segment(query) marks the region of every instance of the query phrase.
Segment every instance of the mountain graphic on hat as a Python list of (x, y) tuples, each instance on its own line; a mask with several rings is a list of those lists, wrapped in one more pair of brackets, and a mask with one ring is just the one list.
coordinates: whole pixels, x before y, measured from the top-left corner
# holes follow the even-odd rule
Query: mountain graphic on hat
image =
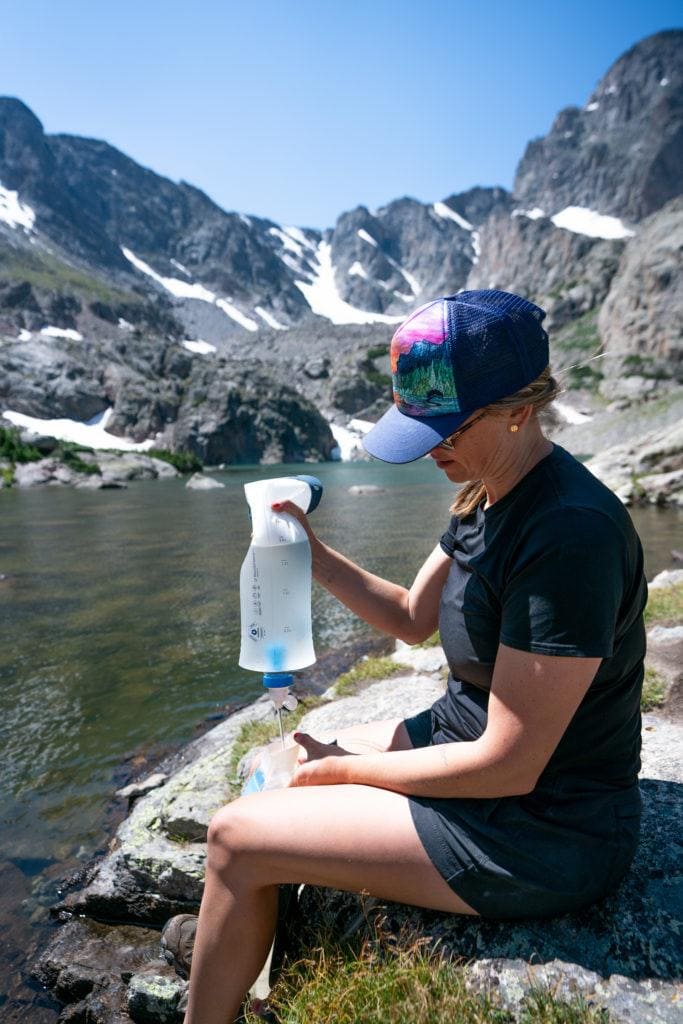
[(457, 429), (476, 411), (523, 388), (539, 376), (549, 362), (548, 336), (542, 326), (545, 311), (520, 296), (496, 290), (476, 290), (436, 299), (421, 307), (399, 326), (391, 342), (391, 366), (394, 404), (365, 437), (363, 443), (368, 453), (384, 461), (395, 463), (410, 462), (424, 455)]

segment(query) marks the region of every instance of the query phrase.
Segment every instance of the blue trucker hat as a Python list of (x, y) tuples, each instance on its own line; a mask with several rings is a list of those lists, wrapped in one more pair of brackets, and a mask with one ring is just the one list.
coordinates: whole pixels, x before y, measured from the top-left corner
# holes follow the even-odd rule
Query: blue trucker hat
[(420, 458), (460, 427), (474, 412), (521, 389), (536, 379), (549, 363), (548, 337), (542, 326), (545, 311), (520, 296), (496, 290), (471, 290), (435, 300), (421, 307), (399, 326), (391, 342), (391, 364), (394, 404), (364, 437), (363, 444), (369, 454), (389, 463), (406, 463)]

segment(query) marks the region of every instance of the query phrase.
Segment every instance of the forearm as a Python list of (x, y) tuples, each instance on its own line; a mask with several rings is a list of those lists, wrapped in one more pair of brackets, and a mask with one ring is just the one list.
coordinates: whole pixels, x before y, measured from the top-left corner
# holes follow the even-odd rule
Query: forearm
[(409, 795), (437, 798), (491, 798), (523, 794), (531, 791), (534, 784), (527, 766), (519, 758), (493, 757), (489, 746), (483, 737), (476, 741), (440, 744), (408, 751), (387, 752), (324, 760), (339, 763), (330, 765), (329, 770), (338, 778), (331, 778), (330, 782), (370, 785)]
[(408, 589), (372, 574), (315, 538), (311, 544), (313, 577), (352, 611), (371, 625), (388, 634), (412, 642), (423, 637), (415, 632), (416, 625), (411, 615), (410, 596)]

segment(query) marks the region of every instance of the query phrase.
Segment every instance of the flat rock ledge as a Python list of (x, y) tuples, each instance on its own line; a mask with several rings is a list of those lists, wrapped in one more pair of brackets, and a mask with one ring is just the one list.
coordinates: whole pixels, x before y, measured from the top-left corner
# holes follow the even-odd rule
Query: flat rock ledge
[[(438, 945), (445, 954), (468, 960), (468, 982), (473, 990), (490, 992), (517, 1017), (525, 994), (533, 986), (548, 986), (562, 999), (578, 995), (609, 1010), (611, 1023), (628, 1024), (679, 1024), (683, 1010), (683, 993), (680, 987), (683, 888), (679, 844), (683, 820), (681, 751), (683, 726), (668, 715), (644, 715), (642, 787), (645, 808), (641, 844), (631, 871), (617, 892), (582, 913), (546, 920), (531, 920), (516, 924), (466, 919), (394, 904), (370, 903), (391, 930), (405, 928)], [(263, 698), (234, 714), (186, 748), (183, 766), (158, 787), (141, 795), (114, 837), (109, 853), (90, 869), (80, 890), (70, 893), (55, 911), (60, 922), (50, 943), (33, 965), (33, 973), (65, 1006), (59, 1022), (180, 1024), (186, 985), (159, 956), (158, 929), (175, 912), (196, 912), (201, 895), (207, 827), (212, 814), (230, 798), (230, 768), (234, 744), (244, 724), (271, 718), (270, 703)], [(299, 727), (323, 738), (350, 724), (415, 713), (427, 706), (443, 692), (444, 655), (440, 648), (409, 649), (402, 645), (395, 658), (406, 667), (405, 673), (369, 686), (359, 695), (336, 699), (331, 689), (327, 701), (306, 714)], [(310, 925), (332, 922), (341, 935), (367, 924), (367, 903), (355, 895), (305, 886), (301, 899), (301, 918)]]

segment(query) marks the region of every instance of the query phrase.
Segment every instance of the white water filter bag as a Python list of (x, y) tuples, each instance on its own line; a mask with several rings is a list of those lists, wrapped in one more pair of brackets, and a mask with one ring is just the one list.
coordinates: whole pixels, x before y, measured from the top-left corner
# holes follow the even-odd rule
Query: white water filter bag
[(252, 540), (240, 572), (241, 643), (239, 663), (241, 667), (264, 673), (296, 671), (312, 664), (316, 661), (312, 639), (311, 592), (311, 552), (307, 535), (300, 523), (293, 516), (272, 512), (272, 502), (292, 501), (305, 511), (309, 504), (311, 492), (307, 483), (290, 477), (249, 483), (244, 487), (252, 518)]

